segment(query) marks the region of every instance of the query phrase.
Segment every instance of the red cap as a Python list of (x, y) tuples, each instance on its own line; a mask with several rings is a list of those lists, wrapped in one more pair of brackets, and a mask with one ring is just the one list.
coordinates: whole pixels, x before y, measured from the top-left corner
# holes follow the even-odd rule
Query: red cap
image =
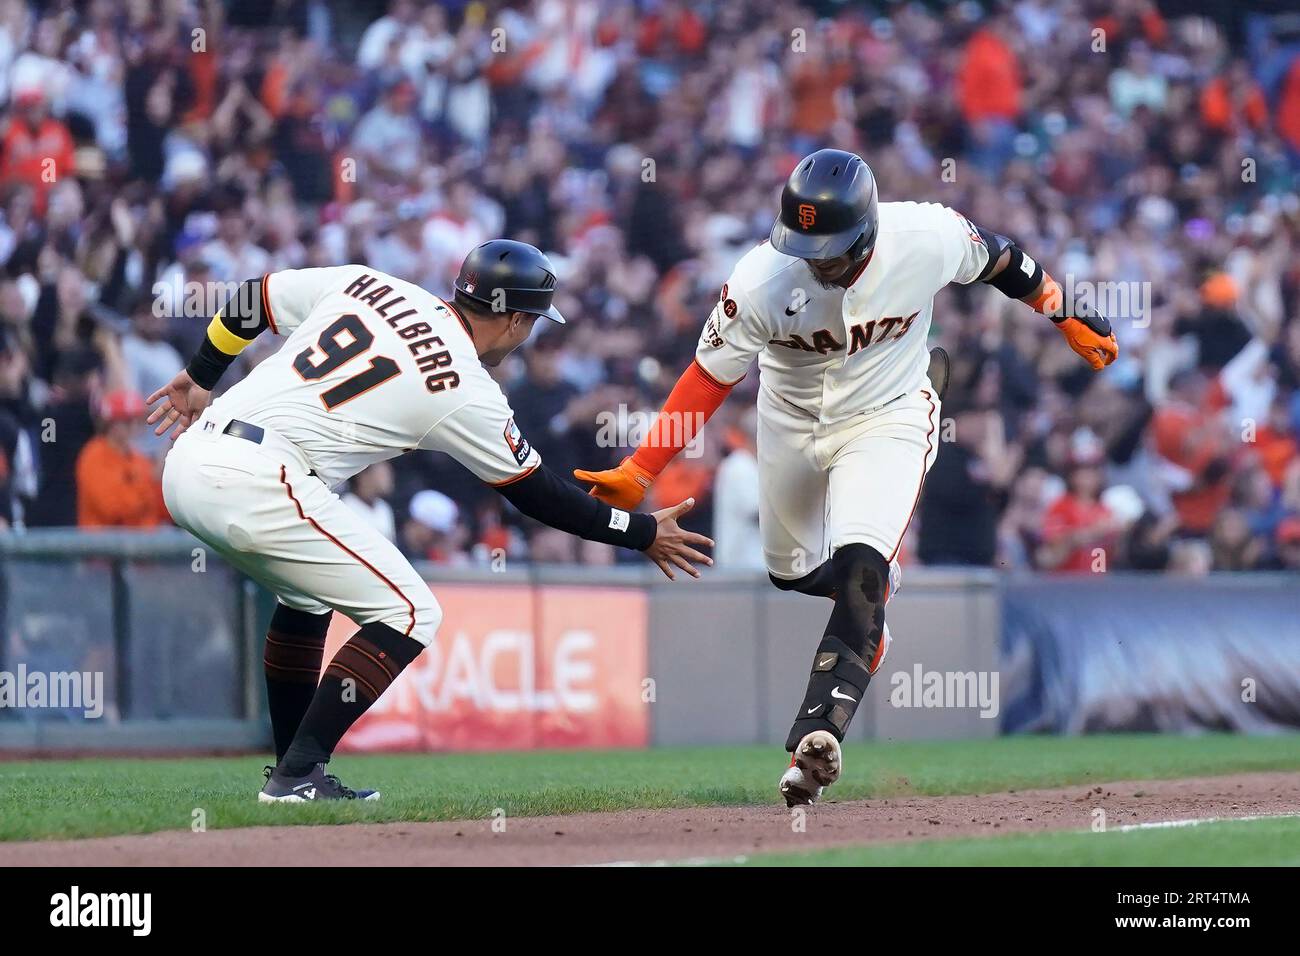
[(142, 419), (145, 413), (145, 405), (140, 395), (134, 391), (122, 389), (107, 393), (100, 402), (99, 414), (102, 419), (111, 422)]

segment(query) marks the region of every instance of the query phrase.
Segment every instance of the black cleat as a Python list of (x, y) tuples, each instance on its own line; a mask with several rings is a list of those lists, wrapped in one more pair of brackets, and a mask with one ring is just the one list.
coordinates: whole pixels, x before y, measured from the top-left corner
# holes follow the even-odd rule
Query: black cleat
[(380, 792), (369, 789), (353, 790), (343, 785), (337, 776), (325, 773), (325, 764), (320, 763), (306, 776), (294, 778), (281, 775), (276, 769), (269, 766), (264, 768), (265, 784), (258, 796), (259, 802), (312, 802), (322, 800), (352, 800), (375, 801), (380, 800)]

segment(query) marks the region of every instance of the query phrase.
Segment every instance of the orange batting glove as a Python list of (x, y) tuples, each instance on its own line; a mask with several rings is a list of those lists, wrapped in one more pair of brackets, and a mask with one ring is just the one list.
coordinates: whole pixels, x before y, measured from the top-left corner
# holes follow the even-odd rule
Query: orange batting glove
[(640, 503), (656, 476), (633, 462), (632, 457), (627, 457), (616, 468), (600, 471), (574, 470), (573, 475), (579, 482), (592, 484), (588, 493), (613, 507), (629, 510), (635, 509)]
[(1082, 310), (1080, 315), (1052, 319), (1073, 350), (1088, 362), (1094, 370), (1100, 370), (1114, 361), (1118, 355), (1118, 344), (1109, 320), (1090, 310)]
[(1089, 363), (1094, 370), (1100, 370), (1114, 361), (1118, 355), (1118, 344), (1109, 320), (1089, 308), (1078, 309), (1074, 315), (1064, 315), (1064, 292), (1052, 277), (1045, 273), (1040, 289), (1034, 296), (1023, 299), (1034, 309), (1048, 316), (1063, 334), (1072, 349)]

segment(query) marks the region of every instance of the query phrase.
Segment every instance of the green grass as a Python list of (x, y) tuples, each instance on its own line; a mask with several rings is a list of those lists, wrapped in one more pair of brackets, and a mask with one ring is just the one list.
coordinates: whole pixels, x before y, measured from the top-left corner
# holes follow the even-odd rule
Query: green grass
[(848, 847), (802, 853), (766, 854), (745, 859), (743, 866), (1060, 866), (1064, 860), (1076, 866), (1300, 866), (1300, 818), (1280, 818), (1271, 820), (1227, 821), (1190, 827), (1099, 833), (1074, 831), (941, 840)]
[[(268, 807), (255, 802), (263, 758), (159, 759), (90, 759), (70, 761), (0, 762), (0, 840), (103, 835), (190, 828), (196, 808), (203, 810), (208, 829), (270, 824), (399, 821), (486, 818), (499, 806), (512, 816), (607, 810), (774, 802), (776, 781), (785, 763), (779, 748), (737, 747), (634, 751), (378, 756), (341, 756), (331, 766), (349, 784), (383, 789), (382, 803)], [(837, 800), (890, 795), (972, 793), (1119, 780), (1206, 775), (1255, 770), (1300, 769), (1300, 735), (1249, 737), (1218, 735), (1183, 737), (1133, 735), (1097, 737), (1017, 737), (978, 741), (857, 743), (846, 747), (845, 772), (834, 791)]]

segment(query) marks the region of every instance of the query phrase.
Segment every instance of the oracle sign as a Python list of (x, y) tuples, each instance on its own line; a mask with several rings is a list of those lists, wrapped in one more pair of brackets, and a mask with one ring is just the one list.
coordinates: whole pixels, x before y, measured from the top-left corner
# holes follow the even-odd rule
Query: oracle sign
[[(433, 588), (445, 615), (437, 638), (345, 736), (340, 749), (356, 752), (521, 749), (547, 747), (639, 747), (648, 743), (649, 707), (641, 698), (646, 669), (646, 597), (640, 590), (620, 588), (493, 586), (446, 584)], [(357, 627), (342, 615), (334, 615), (327, 646), (327, 660)]]

